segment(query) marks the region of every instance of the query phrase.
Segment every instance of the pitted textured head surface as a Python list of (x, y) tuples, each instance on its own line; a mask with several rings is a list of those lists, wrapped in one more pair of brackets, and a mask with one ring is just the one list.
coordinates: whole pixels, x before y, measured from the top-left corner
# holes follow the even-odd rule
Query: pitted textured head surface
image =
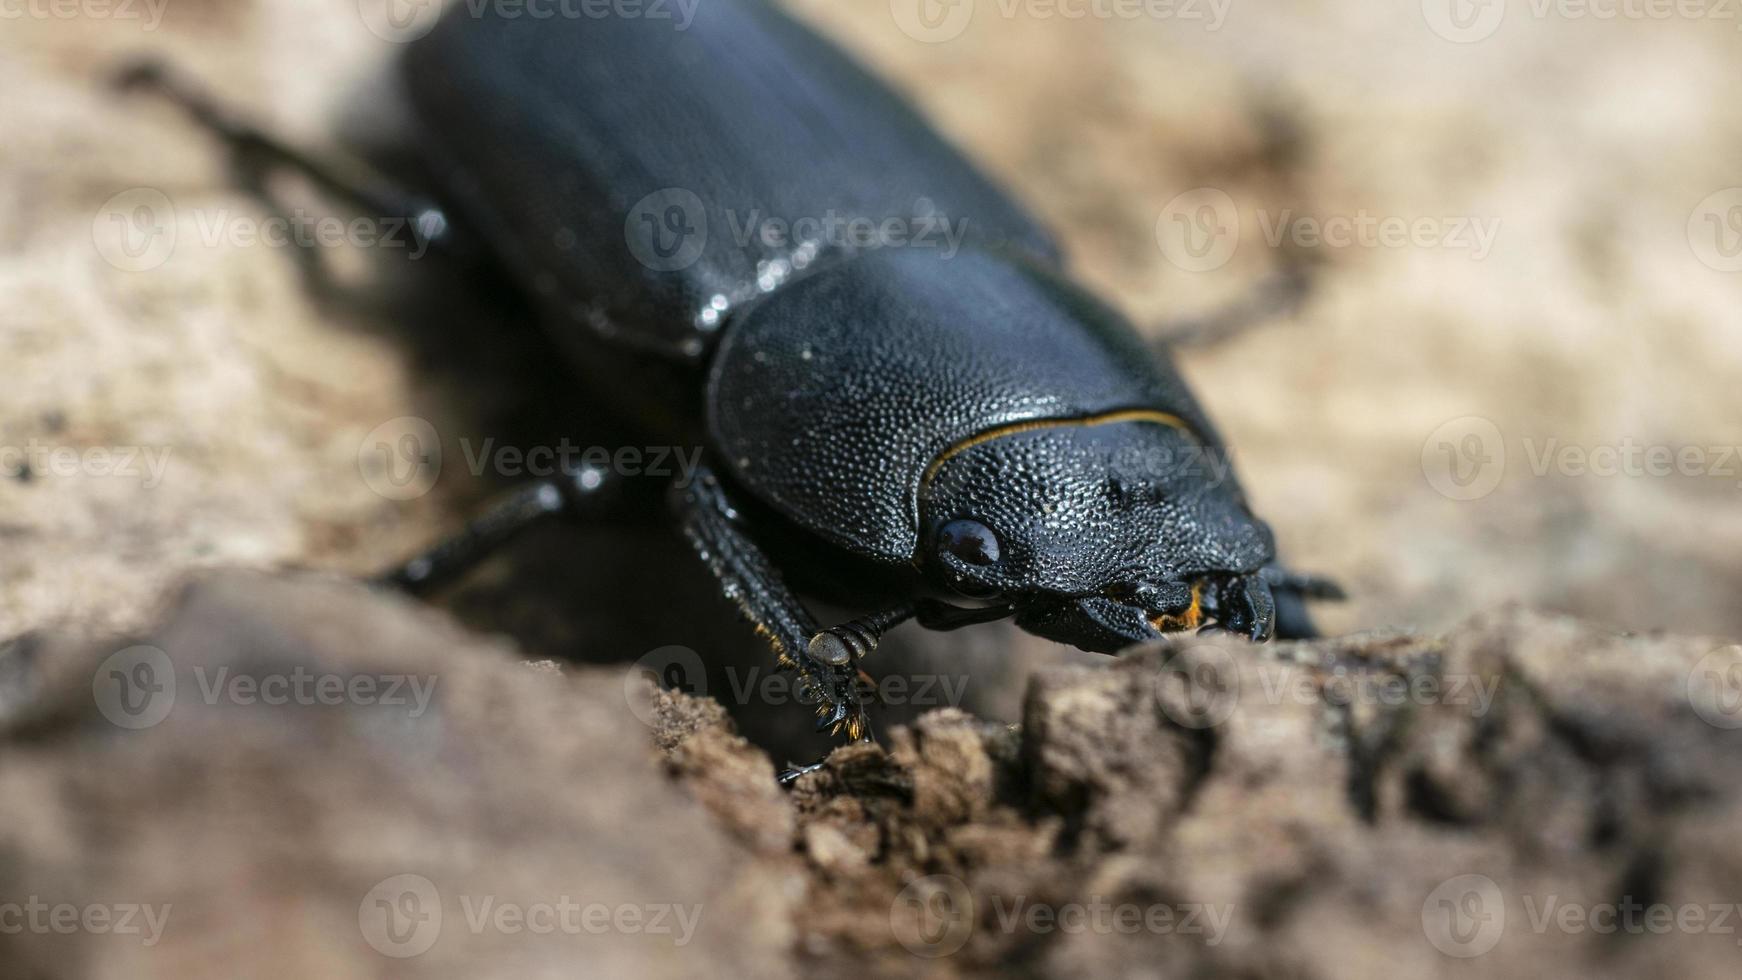
[(1207, 453), (1186, 432), (1150, 421), (1122, 421), (1021, 431), (986, 441), (951, 457), (924, 489), (920, 513), (927, 527), (958, 518), (971, 518), (995, 530), (1002, 553), (997, 566), (975, 570), (976, 581), (1003, 595), (1047, 591), (1070, 595), (1094, 593), (1115, 584), (1184, 582), (1211, 573), (1253, 573), (1274, 559), (1274, 548), (1269, 528), (1252, 516), (1223, 459)]

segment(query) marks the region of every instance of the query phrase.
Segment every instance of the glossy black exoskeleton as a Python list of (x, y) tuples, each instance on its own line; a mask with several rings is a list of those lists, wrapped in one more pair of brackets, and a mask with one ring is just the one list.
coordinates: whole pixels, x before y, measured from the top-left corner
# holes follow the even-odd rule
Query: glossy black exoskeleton
[[(1212, 624), (1257, 640), (1312, 631), (1300, 600), (1335, 588), (1279, 570), (1270, 529), (1251, 513), (1218, 435), (1164, 354), (1145, 345), (1124, 319), (1067, 279), (1055, 240), (889, 91), (821, 39), (760, 0), (705, 0), (688, 24), (646, 17), (507, 18), (493, 5), (456, 4), (401, 63), (418, 146), (436, 185), (414, 196), (357, 188), (151, 69), (130, 78), (162, 85), (255, 160), (296, 167), (361, 203), (406, 214), (433, 241), (468, 241), (518, 278), (586, 382), (665, 428), (675, 444), (704, 444), (708, 464), (670, 496), (678, 522), (729, 598), (818, 694), (823, 727), (868, 738), (864, 707), (853, 697), (859, 660), (887, 629), (909, 618), (939, 630), (1006, 617), (1039, 636), (1105, 653), (1173, 631)], [(619, 478), (590, 467), (513, 495), (454, 540), (407, 564), (393, 580), (419, 590), (448, 579), (510, 533), (547, 514), (605, 518)], [(800, 568), (849, 588), (870, 614), (823, 630), (782, 574)]]

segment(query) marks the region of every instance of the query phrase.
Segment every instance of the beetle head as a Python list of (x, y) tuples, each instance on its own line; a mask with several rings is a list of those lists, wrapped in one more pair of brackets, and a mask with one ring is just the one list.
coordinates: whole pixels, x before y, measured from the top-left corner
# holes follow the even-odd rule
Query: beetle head
[(1275, 555), (1271, 532), (1248, 509), (1223, 453), (1203, 441), (1176, 417), (1153, 411), (1130, 411), (1084, 419), (1018, 423), (969, 439), (942, 455), (928, 470), (921, 494), (922, 539), (920, 565), (934, 583), (964, 596), (1009, 604), (1021, 629), (1090, 651), (1109, 652), (1177, 630), (1214, 623), (1257, 640), (1273, 631), (1276, 608), (1262, 570)]

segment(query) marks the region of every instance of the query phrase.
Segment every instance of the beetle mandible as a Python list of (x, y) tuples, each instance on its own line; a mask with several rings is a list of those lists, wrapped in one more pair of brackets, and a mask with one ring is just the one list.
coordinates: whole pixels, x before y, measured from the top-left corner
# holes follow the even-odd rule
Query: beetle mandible
[[(399, 63), (420, 152), (435, 181), (421, 193), (352, 181), (255, 128), (157, 66), (136, 66), (125, 80), (165, 90), (254, 165), (291, 167), (375, 213), (404, 215), (424, 240), (483, 251), (519, 279), (582, 377), (706, 451), (706, 465), (669, 495), (676, 523), (744, 616), (819, 697), (820, 728), (869, 739), (858, 664), (889, 628), (910, 619), (937, 630), (1006, 618), (1037, 635), (1099, 653), (1208, 624), (1256, 639), (1311, 634), (1302, 599), (1336, 595), (1331, 583), (1281, 570), (1269, 528), (1251, 512), (1218, 435), (1164, 353), (1147, 346), (1122, 317), (1066, 278), (1059, 245), (1029, 214), (930, 129), (914, 110), (829, 44), (762, 0), (706, 0), (686, 26), (644, 17), (513, 19), (492, 5), (454, 4)], [(586, 466), (510, 494), (462, 532), (388, 576), (420, 592), (450, 580), (519, 529), (551, 515), (608, 520), (623, 479)], [(957, 228), (960, 248), (900, 247), (839, 234), (778, 237), (740, 233), (753, 214), (856, 227)], [(870, 614), (823, 629), (781, 574), (798, 563), (828, 567)]]

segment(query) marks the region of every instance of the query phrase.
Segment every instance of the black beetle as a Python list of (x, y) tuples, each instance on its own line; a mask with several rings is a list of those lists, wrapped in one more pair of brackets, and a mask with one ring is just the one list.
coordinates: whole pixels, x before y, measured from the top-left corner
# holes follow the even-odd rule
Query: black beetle
[[(405, 214), (419, 234), (446, 246), (470, 242), (519, 277), (584, 378), (709, 456), (698, 479), (671, 492), (678, 523), (729, 597), (820, 698), (821, 727), (869, 738), (856, 663), (889, 627), (911, 618), (938, 630), (1004, 618), (1040, 636), (1102, 653), (1210, 622), (1257, 640), (1312, 632), (1300, 599), (1335, 594), (1334, 585), (1281, 571), (1268, 527), (1251, 513), (1216, 433), (1163, 352), (1151, 350), (1120, 316), (1066, 279), (1055, 240), (890, 92), (824, 41), (760, 0), (707, 0), (685, 28), (647, 17), (514, 19), (491, 5), (456, 4), (405, 53), (401, 73), (434, 190), (417, 196), (343, 180), (149, 66), (126, 77), (165, 88), (255, 164), (295, 167), (380, 214)], [(511, 533), (548, 514), (608, 518), (622, 479), (586, 468), (514, 494), (452, 540), (394, 572), (391, 580), (418, 591), (446, 581)], [(960, 251), (819, 233), (801, 238), (742, 233), (757, 214), (855, 228), (958, 229)], [(821, 630), (781, 575), (803, 567), (806, 587), (834, 582), (870, 615)]]

